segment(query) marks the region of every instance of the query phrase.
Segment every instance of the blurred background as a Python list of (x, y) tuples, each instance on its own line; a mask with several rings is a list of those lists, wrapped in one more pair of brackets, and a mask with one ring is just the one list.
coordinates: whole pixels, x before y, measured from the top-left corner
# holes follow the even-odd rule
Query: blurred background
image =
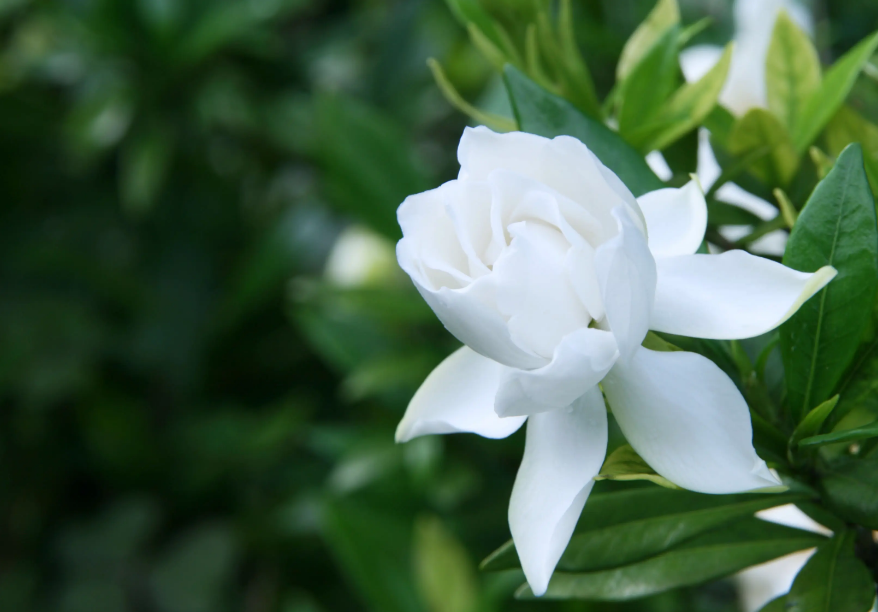
[[(409, 398), (432, 367), (457, 346), (395, 265), (396, 208), (408, 194), (436, 186), (456, 175), (455, 147), (467, 119), (446, 103), (425, 64), (436, 56), (462, 95), (500, 113), (506, 104), (501, 83), (442, 0), (0, 0), (0, 611), (75, 612), (488, 612), (496, 610), (736, 611), (739, 599), (731, 581), (624, 604), (513, 602), (521, 575), (479, 575), (477, 562), (508, 539), (506, 507), (523, 445), (523, 431), (500, 443), (471, 436), (428, 437), (397, 447), (392, 436)], [(578, 38), (602, 98), (612, 86), (616, 61), (626, 39), (653, 6), (652, 0), (575, 0)], [(878, 27), (878, 2), (829, 0), (814, 4), (815, 36), (826, 64)], [(709, 15), (715, 22), (692, 43), (723, 43), (733, 36), (730, 1), (720, 0), (681, 1), (685, 24)], [(533, 8), (532, 0), (484, 0), (483, 5), (513, 30)], [(878, 81), (860, 78), (852, 102), (873, 121), (878, 120)]]

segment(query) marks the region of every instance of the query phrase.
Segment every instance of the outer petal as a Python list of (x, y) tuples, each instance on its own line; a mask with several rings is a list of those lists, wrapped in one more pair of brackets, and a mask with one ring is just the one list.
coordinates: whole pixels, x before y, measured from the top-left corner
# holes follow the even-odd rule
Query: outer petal
[(610, 332), (592, 328), (583, 328), (566, 336), (556, 348), (553, 359), (548, 365), (534, 370), (506, 369), (501, 376), (500, 384), (495, 401), (495, 411), (502, 417), (533, 414), (567, 407), (600, 382), (616, 361), (619, 354), (614, 337)]
[(509, 524), (522, 567), (534, 594), (540, 595), (545, 592), (552, 573), (569, 541), (583, 507), (604, 459), (607, 442), (607, 426), (605, 406), (600, 392), (595, 386), (570, 407), (533, 416), (528, 425), (524, 457), (515, 481), (509, 508)]
[(650, 250), (655, 258), (660, 258), (692, 254), (696, 252), (702, 243), (707, 225), (707, 206), (701, 189), (696, 181), (690, 181), (687, 185), (679, 189), (667, 188), (648, 193), (637, 199), (646, 220), (648, 235), (648, 243)]
[(767, 259), (754, 256), (742, 251), (731, 251), (718, 255), (691, 255), (665, 259), (657, 261), (658, 281), (650, 329), (692, 337), (719, 339), (736, 339), (756, 336), (775, 328), (794, 314), (803, 303), (826, 285), (836, 274), (835, 268), (827, 266), (814, 273), (802, 273)]
[(615, 209), (613, 213), (619, 225), (619, 234), (599, 247), (595, 254), (595, 265), (608, 323), (617, 341), (622, 359), (627, 359), (640, 344), (648, 331), (656, 284), (656, 263), (647, 245), (646, 238), (636, 227), (623, 209)]
[(489, 438), (504, 438), (517, 431), (525, 421), (525, 417), (499, 418), (493, 410), (494, 398), (503, 366), (484, 357), (466, 347), (462, 347), (439, 364), (427, 378), (413, 397), (396, 432), (396, 442), (404, 442), (421, 435), (466, 432), (476, 433)]
[(603, 387), (616, 419), (630, 444), (656, 472), (684, 488), (705, 493), (731, 493), (773, 486), (780, 484), (757, 455), (752, 444), (752, 429), (747, 404), (731, 380), (713, 362), (697, 354), (685, 352), (656, 352), (641, 347), (628, 362), (618, 362), (604, 380)]

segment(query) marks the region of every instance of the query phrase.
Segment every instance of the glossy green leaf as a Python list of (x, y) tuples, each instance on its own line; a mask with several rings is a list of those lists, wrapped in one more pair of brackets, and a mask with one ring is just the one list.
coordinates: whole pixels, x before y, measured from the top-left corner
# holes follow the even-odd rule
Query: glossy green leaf
[(817, 435), (806, 438), (799, 441), (799, 446), (820, 446), (828, 444), (853, 442), (878, 436), (878, 421), (875, 421), (865, 426), (821, 435)]
[(788, 400), (793, 413), (801, 417), (808, 408), (827, 399), (832, 393), (854, 356), (872, 312), (878, 278), (878, 228), (874, 201), (866, 178), (860, 146), (855, 144), (847, 147), (828, 176), (819, 183), (801, 213), (789, 239), (783, 261), (785, 265), (801, 271), (813, 272), (826, 265), (834, 266), (839, 273), (828, 286), (804, 304), (780, 329), (782, 355), (786, 372)]
[(732, 45), (728, 45), (720, 59), (702, 78), (695, 82), (686, 84), (679, 89), (663, 104), (649, 121), (628, 135), (629, 142), (642, 151), (661, 150), (668, 146), (687, 133), (698, 127), (713, 110), (727, 77), (732, 57)]
[(878, 47), (878, 32), (861, 42), (843, 56), (827, 71), (819, 88), (806, 101), (792, 131), (792, 139), (796, 150), (803, 153), (815, 139), (843, 104), (863, 67)]
[(728, 151), (734, 156), (743, 157), (767, 147), (768, 154), (753, 161), (749, 171), (766, 185), (785, 187), (793, 178), (799, 163), (799, 157), (794, 148), (786, 130), (776, 117), (764, 109), (753, 108), (735, 123), (729, 136)]
[(824, 423), (836, 406), (840, 397), (836, 395), (812, 409), (799, 424), (794, 431), (790, 438), (790, 448), (794, 450), (802, 439), (818, 434)]
[(775, 22), (766, 62), (766, 84), (769, 109), (775, 114), (788, 129), (794, 126), (806, 100), (819, 88), (821, 79), (821, 67), (817, 52), (808, 35), (783, 10)]
[(844, 531), (821, 545), (798, 574), (785, 600), (785, 612), (868, 612), (875, 597), (875, 588), (867, 569), (854, 553), (854, 531)]
[[(679, 26), (674, 26), (665, 32), (619, 84), (618, 100), (619, 104), (617, 117), (620, 133), (628, 139), (630, 134), (636, 134), (646, 126), (651, 124), (655, 115), (672, 93), (680, 81), (680, 72), (678, 56), (678, 49)], [(636, 148), (641, 148), (637, 143), (633, 143)]]
[[(544, 597), (551, 599), (580, 599), (610, 601), (630, 600), (680, 587), (698, 584), (726, 576), (751, 566), (818, 545), (825, 540), (824, 536), (752, 518), (748, 518), (694, 538), (671, 550), (641, 562), (609, 570), (587, 573), (555, 572)], [(526, 585), (517, 593), (521, 597), (533, 597)]]
[(878, 529), (878, 457), (871, 456), (863, 458), (846, 458), (833, 463), (822, 471), (821, 485), (832, 510), (841, 517), (849, 521), (874, 529)]
[[(707, 495), (686, 491), (649, 487), (633, 490), (595, 495), (589, 499), (579, 521), (578, 527), (559, 563), (559, 570), (576, 571), (591, 571), (617, 567), (640, 561), (668, 550), (695, 536), (768, 508), (803, 500), (808, 497), (801, 493), (765, 494)], [(509, 541), (483, 561), (482, 568), (493, 571), (520, 567), (513, 543)]]
[(609, 168), (615, 172), (636, 197), (665, 186), (645, 163), (644, 158), (618, 135), (605, 125), (584, 115), (569, 102), (550, 93), (535, 83), (513, 66), (507, 66), (503, 76), (520, 130), (548, 137), (568, 135), (578, 138)]
[(478, 584), (476, 576), (476, 569), (463, 546), (437, 517), (421, 517), (415, 524), (415, 568), (416, 580), (423, 599), (431, 612), (467, 612), (474, 611), (478, 601)]
[(635, 31), (625, 44), (617, 66), (617, 81), (623, 81), (663, 35), (669, 30), (680, 23), (680, 12), (676, 0), (659, 0), (647, 18)]
[(626, 444), (619, 447), (608, 456), (595, 480), (607, 480), (628, 481), (647, 480), (663, 487), (675, 489), (678, 487), (663, 477), (659, 475), (638, 455), (631, 446)]

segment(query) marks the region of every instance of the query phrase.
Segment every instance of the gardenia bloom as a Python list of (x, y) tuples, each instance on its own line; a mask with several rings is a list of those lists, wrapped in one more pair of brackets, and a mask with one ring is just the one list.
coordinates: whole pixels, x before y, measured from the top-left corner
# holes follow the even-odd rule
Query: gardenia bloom
[(466, 345), (447, 358), (427, 378), (413, 398), (395, 436), (400, 443), (425, 434), (472, 432), (491, 438), (507, 437), (528, 421), (525, 449), (510, 501), (509, 524), (525, 575), (535, 595), (544, 593), (604, 461), (607, 443), (607, 416), (601, 387), (627, 440), (657, 473), (683, 488), (708, 493), (732, 493), (780, 484), (754, 450), (748, 407), (733, 382), (711, 360), (689, 352), (656, 352), (640, 346), (649, 329), (693, 337), (726, 339), (756, 336), (777, 327), (836, 274), (830, 267), (808, 275), (738, 250), (718, 255), (694, 254), (703, 241), (707, 217), (705, 200), (696, 182), (679, 189), (661, 189), (638, 198), (578, 140), (563, 135), (552, 140), (525, 133), (497, 134), (483, 127), (465, 130), (458, 149), (460, 176), (434, 190), (408, 197), (397, 213), (404, 237), (397, 245), (398, 262), (447, 329)]

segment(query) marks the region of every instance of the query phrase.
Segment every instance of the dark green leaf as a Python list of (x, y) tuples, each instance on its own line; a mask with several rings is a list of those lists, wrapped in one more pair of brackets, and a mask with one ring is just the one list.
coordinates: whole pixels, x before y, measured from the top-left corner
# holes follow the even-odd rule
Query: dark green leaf
[(795, 449), (801, 439), (818, 434), (824, 423), (838, 403), (839, 396), (837, 395), (817, 406), (809, 412), (796, 428), (790, 438), (790, 448)]
[(829, 69), (825, 75), (820, 88), (811, 95), (806, 102), (792, 132), (792, 138), (795, 148), (800, 152), (805, 151), (832, 118), (844, 102), (862, 68), (878, 46), (878, 34), (873, 34), (850, 50)]
[(783, 595), (772, 600), (763, 606), (758, 612), (786, 612), (786, 597), (787, 596)]
[[(685, 491), (649, 487), (634, 490), (596, 495), (589, 499), (580, 519), (577, 531), (572, 538), (558, 566), (559, 570), (590, 571), (611, 568), (639, 561), (663, 552), (697, 535), (731, 522), (751, 515), (756, 511), (801, 500), (807, 495), (799, 493), (769, 494), (706, 495)], [(511, 540), (487, 558), (481, 566), (487, 570), (502, 570), (520, 566)]]
[(713, 199), (707, 201), (709, 224), (714, 226), (737, 225), (757, 225), (761, 223), (761, 219), (749, 211), (737, 206)]
[(813, 272), (826, 265), (834, 266), (839, 273), (828, 286), (808, 301), (781, 327), (780, 334), (790, 408), (800, 417), (809, 407), (826, 400), (832, 393), (854, 356), (872, 312), (878, 278), (878, 228), (874, 201), (866, 178), (860, 145), (851, 145), (842, 153), (832, 171), (818, 185), (799, 216), (789, 239), (783, 261), (785, 265), (800, 271)]
[(875, 597), (875, 588), (867, 569), (854, 555), (854, 532), (846, 531), (835, 535), (833, 539), (822, 544), (799, 573), (785, 599), (785, 611), (790, 612), (868, 612)]
[(832, 510), (846, 520), (869, 527), (871, 529), (878, 529), (878, 455), (864, 458), (848, 458), (837, 461), (824, 469), (821, 484)]
[(601, 123), (586, 116), (567, 101), (546, 91), (514, 67), (507, 66), (504, 76), (506, 85), (516, 118), (521, 130), (547, 137), (566, 135), (576, 137), (588, 146), (606, 166), (613, 170), (636, 196), (664, 187), (646, 163), (643, 157), (613, 131)]
[[(694, 538), (669, 551), (641, 562), (609, 570), (587, 573), (555, 572), (545, 597), (551, 599), (581, 599), (611, 601), (629, 600), (684, 586), (694, 585), (729, 575), (745, 568), (820, 544), (825, 538), (816, 534), (752, 518), (748, 518)], [(532, 596), (529, 588), (523, 587), (518, 596), (527, 597)]]

